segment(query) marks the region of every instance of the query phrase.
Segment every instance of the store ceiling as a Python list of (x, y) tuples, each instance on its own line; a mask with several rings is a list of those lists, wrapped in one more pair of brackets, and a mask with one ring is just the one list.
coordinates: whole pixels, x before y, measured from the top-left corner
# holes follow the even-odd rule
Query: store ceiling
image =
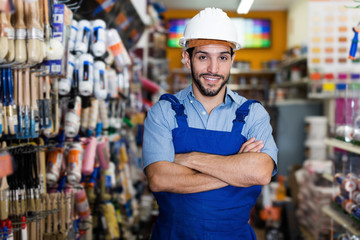
[[(157, 2), (161, 2), (165, 5), (166, 9), (191, 9), (195, 10), (198, 9), (202, 9), (206, 7), (217, 7), (229, 11), (236, 11), (237, 7), (239, 4), (240, 0), (154, 0)], [(250, 11), (263, 10), (267, 11), (272, 10), (284, 10), (288, 8), (291, 2), (295, 1), (297, 0), (254, 0), (253, 6)]]

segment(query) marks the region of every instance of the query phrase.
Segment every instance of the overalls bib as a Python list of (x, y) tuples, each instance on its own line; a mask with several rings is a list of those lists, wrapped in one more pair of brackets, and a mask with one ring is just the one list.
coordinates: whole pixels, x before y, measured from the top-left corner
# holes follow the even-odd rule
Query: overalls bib
[[(154, 194), (159, 206), (160, 212), (154, 227), (152, 235), (152, 240), (190, 240), (194, 239), (205, 240), (234, 240), (241, 239), (246, 240), (257, 239), (252, 228), (248, 223), (250, 211), (255, 204), (258, 197), (261, 191), (261, 186), (241, 187), (234, 187), (230, 185), (222, 188), (204, 192), (185, 194), (181, 194), (166, 192), (158, 192)], [(258, 101), (252, 100), (248, 100), (237, 109), (231, 132), (225, 132), (212, 130), (200, 129), (188, 127), (187, 117), (184, 111), (184, 106), (180, 103), (176, 97), (170, 94), (165, 94), (161, 96), (160, 100), (167, 100), (171, 102), (172, 108), (176, 113), (176, 118), (178, 126), (172, 132), (174, 145), (176, 154), (192, 152), (194, 151), (220, 155), (232, 155), (238, 153), (242, 144), (247, 140), (241, 133), (245, 121), (244, 120), (248, 114), (250, 104)]]

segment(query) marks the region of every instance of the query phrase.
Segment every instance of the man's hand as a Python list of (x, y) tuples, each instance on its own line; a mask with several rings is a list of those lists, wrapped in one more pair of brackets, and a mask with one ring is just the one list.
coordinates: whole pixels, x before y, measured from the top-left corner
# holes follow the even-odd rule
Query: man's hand
[(264, 145), (262, 140), (255, 141), (255, 137), (252, 137), (242, 145), (238, 153), (243, 153), (250, 152), (259, 153), (264, 146)]

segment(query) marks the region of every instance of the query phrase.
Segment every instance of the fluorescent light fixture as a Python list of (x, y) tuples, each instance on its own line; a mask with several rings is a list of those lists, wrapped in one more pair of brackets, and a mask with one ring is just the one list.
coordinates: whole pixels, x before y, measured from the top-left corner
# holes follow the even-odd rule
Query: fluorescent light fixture
[(255, 0), (240, 0), (239, 7), (238, 5), (237, 12), (239, 14), (247, 14), (249, 11), (254, 1)]

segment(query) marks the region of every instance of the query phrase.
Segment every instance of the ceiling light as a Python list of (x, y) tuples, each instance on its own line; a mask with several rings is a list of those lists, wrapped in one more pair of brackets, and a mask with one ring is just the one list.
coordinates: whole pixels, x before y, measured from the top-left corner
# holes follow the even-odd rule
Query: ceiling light
[(247, 14), (249, 11), (254, 1), (255, 0), (240, 0), (239, 7), (238, 5), (237, 12), (239, 14)]

